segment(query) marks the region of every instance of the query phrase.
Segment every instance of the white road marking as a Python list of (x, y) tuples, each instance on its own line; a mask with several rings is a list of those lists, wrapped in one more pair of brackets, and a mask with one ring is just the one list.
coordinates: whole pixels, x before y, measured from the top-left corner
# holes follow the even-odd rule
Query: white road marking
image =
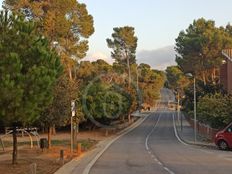
[(163, 168), (170, 174), (175, 174), (175, 173), (166, 167)]
[(179, 142), (183, 144), (184, 145), (188, 146), (188, 144), (187, 144), (183, 141), (182, 141), (177, 132), (175, 121), (174, 114), (172, 115), (173, 117), (173, 123), (174, 131), (175, 135)]
[(150, 114), (147, 116), (146, 116), (139, 121), (123, 130), (123, 132), (116, 137), (111, 140), (101, 151), (97, 153), (97, 154), (88, 164), (85, 168), (83, 172), (83, 174), (89, 174), (90, 171), (93, 166), (96, 162), (103, 154), (115, 141), (127, 134), (136, 128), (140, 125), (148, 118)]
[[(177, 130), (175, 122), (174, 113), (173, 113), (172, 117), (173, 115), (173, 123), (174, 131), (175, 135), (179, 142), (187, 146), (188, 146), (193, 149), (192, 146), (192, 145), (185, 143), (179, 136), (177, 132)], [(201, 151), (208, 154), (215, 154), (213, 152), (207, 151), (203, 149), (198, 149)]]
[(153, 152), (150, 151), (150, 149), (148, 145), (148, 141), (150, 137), (155, 130), (156, 127), (159, 122), (161, 117), (161, 113), (159, 113), (159, 116), (157, 121), (152, 129), (149, 133), (146, 138), (145, 143), (146, 150), (147, 150), (151, 157), (152, 159), (153, 157), (155, 162), (156, 161), (159, 165), (163, 167), (163, 169), (169, 173), (170, 174), (175, 174), (174, 172), (164, 165), (161, 161), (157, 159), (155, 155), (151, 153)]
[(232, 161), (232, 160), (230, 157), (229, 159), (224, 156), (225, 155), (220, 155), (219, 153), (219, 155), (214, 152), (210, 151), (205, 149), (195, 148), (191, 145), (186, 143), (182, 140), (181, 139), (178, 134), (177, 131), (175, 121), (174, 114), (172, 115), (173, 117), (173, 121), (174, 131), (175, 135), (179, 142), (186, 146), (187, 146), (192, 149), (198, 149), (198, 150), (207, 154), (214, 155), (215, 157), (215, 155), (220, 158), (225, 160)]
[(158, 119), (153, 128), (147, 136), (145, 142), (145, 146), (147, 151), (149, 151), (148, 143), (148, 139), (149, 139), (151, 135), (154, 131), (156, 127), (156, 126), (158, 123), (160, 119), (160, 113)]

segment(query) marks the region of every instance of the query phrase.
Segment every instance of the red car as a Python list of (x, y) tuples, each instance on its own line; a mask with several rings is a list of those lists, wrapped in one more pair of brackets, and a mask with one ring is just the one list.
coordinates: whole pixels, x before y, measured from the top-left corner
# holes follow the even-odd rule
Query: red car
[(215, 143), (218, 147), (219, 149), (224, 150), (232, 149), (232, 123), (229, 124), (229, 125), (222, 130), (218, 132), (215, 136)]

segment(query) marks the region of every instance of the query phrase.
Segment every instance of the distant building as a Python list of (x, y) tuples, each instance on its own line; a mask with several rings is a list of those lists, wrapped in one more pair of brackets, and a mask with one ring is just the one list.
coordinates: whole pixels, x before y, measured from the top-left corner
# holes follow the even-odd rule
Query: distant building
[(220, 82), (223, 86), (226, 91), (230, 94), (232, 94), (232, 49), (225, 49), (227, 50), (223, 50), (222, 53), (224, 55), (225, 59), (222, 66), (221, 65), (220, 72)]

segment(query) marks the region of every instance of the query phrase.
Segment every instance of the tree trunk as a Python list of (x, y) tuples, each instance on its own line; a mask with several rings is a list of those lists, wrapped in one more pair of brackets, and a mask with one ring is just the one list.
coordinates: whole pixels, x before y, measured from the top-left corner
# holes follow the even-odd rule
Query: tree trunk
[(217, 68), (214, 68), (214, 76), (215, 80), (217, 78), (216, 71), (217, 73)]
[(69, 73), (69, 77), (71, 81), (73, 80), (71, 67), (69, 65), (68, 69)]
[(206, 84), (206, 75), (204, 71), (202, 72), (202, 76), (204, 84), (205, 86)]
[(77, 141), (77, 134), (79, 131), (79, 123), (75, 123), (74, 136), (74, 145), (76, 145)]
[(213, 72), (214, 82), (216, 82), (216, 68), (213, 68)]
[(51, 147), (51, 141), (52, 131), (52, 127), (50, 125), (48, 128), (48, 149), (52, 148)]
[(120, 118), (123, 123), (125, 123), (125, 119), (126, 115), (124, 113)]
[(12, 160), (12, 164), (17, 164), (17, 155), (18, 151), (17, 146), (17, 129), (16, 124), (13, 124), (13, 135), (12, 133), (13, 139), (13, 147)]
[(77, 80), (77, 68), (75, 68), (74, 75), (74, 80)]
[(128, 121), (130, 124), (131, 120), (131, 114), (129, 112), (128, 117)]
[(131, 75), (130, 66), (129, 57), (127, 55), (127, 59), (128, 73), (128, 86), (130, 89), (131, 81)]
[(52, 127), (52, 135), (56, 135), (56, 128), (54, 124)]

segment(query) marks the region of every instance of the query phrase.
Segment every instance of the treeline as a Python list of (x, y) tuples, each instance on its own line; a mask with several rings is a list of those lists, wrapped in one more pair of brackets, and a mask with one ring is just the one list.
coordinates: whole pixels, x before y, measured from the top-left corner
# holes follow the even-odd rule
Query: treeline
[(51, 146), (51, 133), (53, 128), (57, 127), (70, 125), (71, 107), (71, 101), (75, 100), (76, 104), (76, 115), (73, 120), (76, 128), (82, 121), (89, 121), (98, 126), (105, 125), (109, 125), (111, 121), (117, 119), (130, 121), (130, 114), (136, 110), (141, 108), (144, 103), (150, 104), (152, 106), (159, 97), (159, 92), (164, 83), (165, 77), (164, 73), (159, 71), (153, 70), (149, 65), (143, 64), (137, 65), (136, 60), (137, 39), (133, 26), (118, 27), (113, 29), (112, 37), (107, 39), (106, 43), (111, 50), (112, 56), (115, 60), (115, 64), (111, 65), (102, 60), (98, 60), (94, 62), (80, 61), (85, 56), (88, 49), (88, 39), (94, 32), (94, 21), (92, 16), (87, 12), (86, 5), (73, 0), (38, 1), (36, 0), (5, 0), (3, 6), (5, 10), (0, 13), (0, 89), (1, 93), (0, 98), (0, 123), (6, 126), (13, 127), (13, 164), (15, 164), (17, 159), (17, 143), (16, 128), (35, 125), (48, 130), (48, 134), (49, 146)]
[(232, 121), (231, 102), (231, 97), (224, 89), (220, 83), (220, 68), (225, 59), (222, 54), (222, 50), (232, 48), (232, 27), (229, 23), (226, 27), (219, 27), (215, 26), (215, 22), (212, 20), (206, 20), (202, 18), (193, 21), (186, 30), (180, 32), (178, 37), (176, 39), (176, 46), (175, 44), (177, 66), (168, 67), (166, 70), (168, 82), (168, 86), (176, 92), (176, 94), (179, 93), (183, 105), (183, 109), (189, 116), (193, 116), (193, 79), (196, 78), (197, 112), (197, 117), (198, 121), (203, 123), (208, 124), (214, 128), (220, 128)]
[(152, 70), (148, 64), (142, 64), (138, 65), (134, 63), (130, 66), (131, 76), (131, 88), (128, 87), (128, 74), (125, 70), (125, 65), (117, 63), (113, 63), (113, 65), (110, 65), (103, 60), (100, 59), (94, 62), (84, 61), (80, 62), (77, 72), (77, 79), (79, 79), (79, 87), (80, 93), (79, 100), (79, 106), (81, 106), (83, 114), (86, 119), (94, 120), (99, 124), (109, 125), (111, 121), (118, 119), (123, 120), (130, 119), (130, 114), (136, 110), (142, 110), (142, 104), (146, 103), (152, 106), (154, 105), (156, 100), (158, 100), (160, 96), (159, 92), (163, 85), (165, 78), (164, 73), (159, 71)]

